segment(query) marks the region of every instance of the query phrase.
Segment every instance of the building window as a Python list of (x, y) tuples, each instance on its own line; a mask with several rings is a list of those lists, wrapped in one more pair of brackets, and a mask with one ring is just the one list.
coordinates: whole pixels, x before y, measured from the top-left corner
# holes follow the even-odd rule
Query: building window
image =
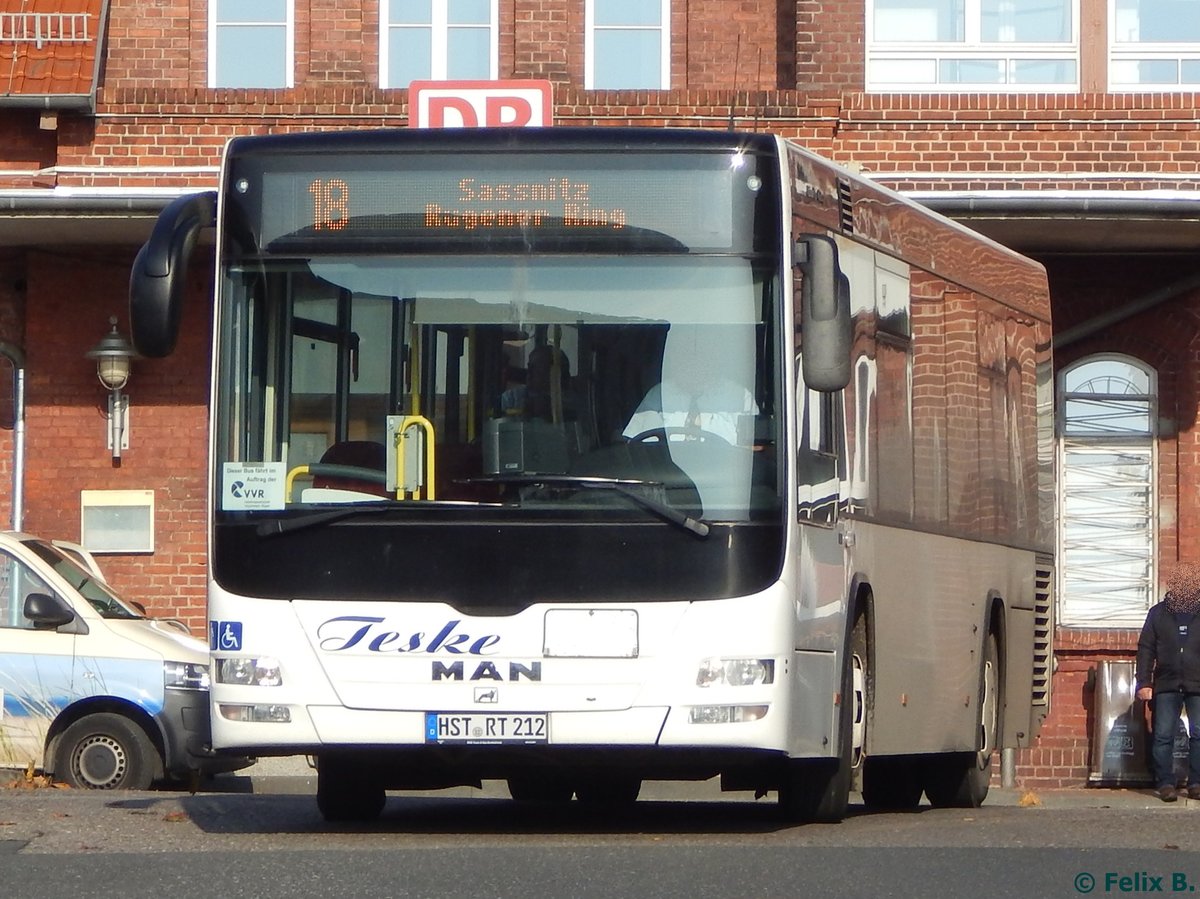
[(1109, 0), (1110, 41), (1109, 90), (1200, 90), (1200, 4), (1192, 0)]
[(381, 85), (386, 88), (406, 88), (413, 80), (495, 80), (498, 76), (498, 57), (497, 0), (382, 0), (381, 5)]
[(293, 65), (294, 27), (293, 0), (212, 0), (209, 5), (209, 86), (216, 88), (284, 88), (293, 86)]
[(1063, 91), (1078, 89), (1079, 73), (1077, 0), (867, 0), (867, 89), (878, 91), (972, 92)]
[(669, 0), (585, 0), (585, 89), (668, 89), (670, 85), (670, 29)]
[(1064, 370), (1059, 377), (1059, 419), (1060, 441), (1059, 623), (1066, 626), (1140, 627), (1155, 596), (1156, 520), (1155, 442), (1157, 415), (1155, 372), (1128, 356), (1103, 355), (1088, 357)]

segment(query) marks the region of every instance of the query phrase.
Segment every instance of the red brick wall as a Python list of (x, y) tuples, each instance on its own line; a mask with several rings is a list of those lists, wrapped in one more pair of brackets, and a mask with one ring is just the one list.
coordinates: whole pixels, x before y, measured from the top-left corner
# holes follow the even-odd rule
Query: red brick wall
[(45, 186), (33, 174), (39, 170), (54, 165), (56, 161), (56, 141), (54, 132), (42, 130), (37, 127), (37, 112), (26, 109), (10, 109), (0, 108), (0, 165), (0, 188)]
[(565, 84), (571, 75), (571, 64), (578, 65), (576, 76), (582, 84), (582, 63), (578, 61), (582, 53), (584, 27), (582, 5), (568, 0), (513, 0), (500, 3), (500, 76), (508, 77), (543, 79)]
[[(95, 362), (84, 356), (109, 329), (108, 317), (115, 314), (127, 335), (127, 284), (132, 252), (107, 248), (68, 247), (29, 252), (26, 339), (28, 350), (27, 411), (26, 530), (49, 537), (79, 540), (81, 489), (155, 489), (155, 552), (148, 556), (105, 556), (100, 559), (107, 578), (127, 596), (143, 603), (150, 611), (185, 618), (197, 633), (203, 633), (205, 584), (207, 419), (209, 326), (206, 303), (192, 302), (176, 354), (167, 361), (136, 360), (125, 392), (130, 398), (129, 446), (117, 466), (107, 448), (106, 392), (97, 380)], [(211, 280), (201, 252), (193, 271), (193, 294), (198, 300)]]
[[(119, 83), (129, 87), (182, 87), (191, 84), (204, 84), (205, 34), (207, 27), (207, 4), (203, 2), (192, 3), (187, 0), (156, 0), (152, 3), (113, 1), (108, 4), (109, 15), (107, 27), (103, 83)], [(198, 61), (201, 66), (197, 69), (193, 63)]]
[(673, 34), (682, 34), (684, 53), (675, 53), (675, 59), (683, 64), (681, 72), (672, 76), (673, 85), (695, 89), (769, 90), (779, 87), (792, 87), (792, 82), (781, 84), (778, 79), (779, 30), (778, 3), (767, 0), (689, 0), (685, 3), (673, 3)]
[(865, 3), (854, 0), (835, 2), (827, 0), (796, 0), (795, 5), (795, 86), (798, 90), (830, 95), (840, 92), (861, 90), (865, 82)]

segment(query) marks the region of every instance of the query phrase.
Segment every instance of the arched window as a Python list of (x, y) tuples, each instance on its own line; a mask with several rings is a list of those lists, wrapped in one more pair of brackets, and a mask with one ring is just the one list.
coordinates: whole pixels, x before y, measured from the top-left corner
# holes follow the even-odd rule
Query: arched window
[(1108, 354), (1087, 357), (1061, 371), (1059, 378), (1059, 591), (1058, 624), (1067, 626), (1140, 627), (1155, 596), (1156, 520), (1155, 442), (1157, 421), (1157, 388), (1155, 371), (1132, 357)]

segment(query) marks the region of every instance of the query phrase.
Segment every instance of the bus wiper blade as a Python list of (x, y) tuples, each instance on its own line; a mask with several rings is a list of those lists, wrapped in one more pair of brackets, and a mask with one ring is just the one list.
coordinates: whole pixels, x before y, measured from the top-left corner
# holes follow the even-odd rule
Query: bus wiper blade
[(262, 538), (271, 537), (293, 532), (359, 515), (376, 514), (395, 509), (395, 504), (371, 502), (358, 505), (328, 510), (290, 518), (277, 518), (261, 522), (256, 526), (255, 533)]
[(503, 484), (556, 486), (608, 490), (619, 494), (660, 517), (702, 538), (708, 537), (710, 525), (702, 520), (691, 517), (677, 509), (638, 492), (636, 488), (656, 485), (660, 482), (631, 479), (622, 479), (585, 476), (523, 474), (514, 474), (464, 479), (465, 483), (478, 484), (485, 483)]

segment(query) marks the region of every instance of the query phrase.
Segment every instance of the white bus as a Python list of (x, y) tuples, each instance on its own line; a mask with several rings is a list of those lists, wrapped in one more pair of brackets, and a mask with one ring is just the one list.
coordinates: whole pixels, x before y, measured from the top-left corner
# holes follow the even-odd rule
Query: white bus
[(222, 752), (315, 756), (318, 806), (328, 820), (372, 819), (389, 791), (505, 781), (516, 801), (633, 802), (645, 779), (714, 779), (725, 789), (776, 794), (789, 820), (840, 820), (854, 788), (870, 807), (975, 806), (985, 798), (998, 750), (1029, 745), (1048, 704), (1052, 511), (1050, 321), (1042, 267), (776, 136), (713, 131), (554, 128), (437, 131), (389, 130), (246, 137), (229, 142), (218, 189), (172, 201), (133, 267), (130, 323), (141, 354), (167, 356), (178, 337), (187, 259), (201, 229), (216, 225), (209, 585), (213, 747)]

